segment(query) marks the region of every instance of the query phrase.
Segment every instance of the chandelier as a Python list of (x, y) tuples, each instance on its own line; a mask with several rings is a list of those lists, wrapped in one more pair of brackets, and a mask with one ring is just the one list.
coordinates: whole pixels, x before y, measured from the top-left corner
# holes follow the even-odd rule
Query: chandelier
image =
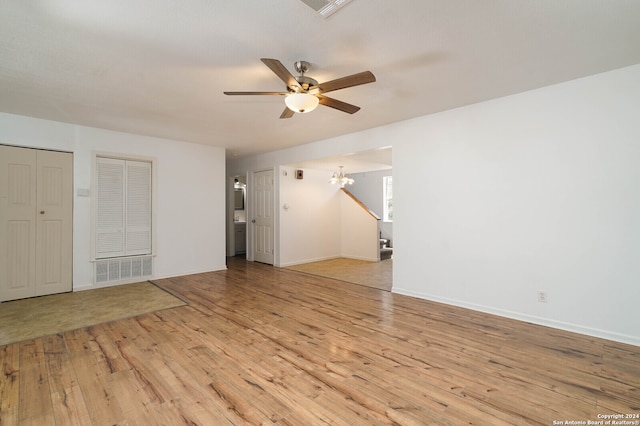
[(343, 170), (343, 166), (339, 166), (339, 171), (334, 172), (332, 176), (329, 180), (331, 184), (334, 184), (339, 183), (342, 188), (346, 185), (351, 185), (354, 183), (354, 179), (345, 174)]

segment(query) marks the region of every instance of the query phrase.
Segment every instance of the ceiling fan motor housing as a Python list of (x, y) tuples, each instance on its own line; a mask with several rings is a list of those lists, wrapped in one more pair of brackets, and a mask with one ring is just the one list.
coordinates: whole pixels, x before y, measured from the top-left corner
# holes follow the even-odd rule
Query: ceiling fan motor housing
[(294, 68), (300, 75), (295, 77), (296, 81), (300, 84), (304, 91), (308, 91), (309, 87), (318, 85), (317, 80), (311, 78), (304, 75), (311, 67), (310, 63), (306, 61), (296, 61), (294, 64)]
[(315, 86), (319, 84), (318, 83), (315, 79), (301, 75), (302, 76), (296, 76), (295, 79), (306, 92), (311, 86)]

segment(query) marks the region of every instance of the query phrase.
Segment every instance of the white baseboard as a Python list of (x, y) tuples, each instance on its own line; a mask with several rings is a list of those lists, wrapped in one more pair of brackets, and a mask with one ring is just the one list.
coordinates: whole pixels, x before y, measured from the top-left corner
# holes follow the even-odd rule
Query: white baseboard
[(294, 261), (290, 262), (281, 263), (275, 266), (282, 267), (287, 267), (292, 266), (309, 263), (323, 261), (339, 258), (342, 257), (338, 255), (336, 256), (331, 256), (314, 258), (299, 260)]
[(158, 280), (167, 278), (171, 278), (202, 273), (221, 271), (227, 269), (226, 263), (225, 265), (203, 270), (198, 270), (176, 273), (168, 275), (156, 275), (127, 280), (116, 281), (112, 282), (104, 283), (100, 285), (91, 284), (81, 285), (73, 285), (73, 292), (90, 290), (95, 289), (108, 287), (129, 284), (137, 282)]
[(469, 309), (521, 321), (549, 327), (580, 334), (609, 340), (632, 345), (640, 346), (640, 337), (636, 337), (614, 332), (550, 319), (501, 309), (457, 300), (439, 297), (433, 295), (414, 292), (409, 290), (393, 287), (392, 292), (403, 295), (445, 304)]
[(339, 255), (334, 255), (336, 256), (331, 256), (300, 260), (295, 261), (291, 262), (287, 262), (276, 265), (276, 266), (281, 267), (286, 267), (315, 262), (323, 261), (341, 258), (373, 262), (377, 262), (380, 260), (376, 258), (370, 258), (353, 256)]
[(204, 273), (226, 270), (227, 268), (226, 263), (225, 265), (213, 267), (214, 268), (208, 268), (204, 270), (182, 271), (178, 273), (174, 273), (169, 275), (155, 275), (147, 280), (150, 281), (183, 276)]
[(372, 262), (379, 262), (380, 260), (381, 259), (377, 258), (359, 257), (357, 256), (340, 256), (343, 258), (357, 260)]

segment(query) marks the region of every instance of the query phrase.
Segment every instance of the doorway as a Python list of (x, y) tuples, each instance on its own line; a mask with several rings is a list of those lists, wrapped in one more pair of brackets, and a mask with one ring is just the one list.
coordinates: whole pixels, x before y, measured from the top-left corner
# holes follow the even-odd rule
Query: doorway
[[(290, 269), (390, 291), (393, 285), (393, 258), (395, 242), (393, 234), (393, 203), (391, 185), (393, 175), (392, 158), (392, 147), (388, 146), (376, 149), (314, 160), (309, 160), (288, 164), (287, 168), (313, 170), (320, 173), (318, 180), (312, 182), (317, 186), (330, 185), (332, 173), (336, 174), (341, 170), (354, 180), (351, 184), (347, 183), (345, 187), (367, 209), (379, 217), (379, 234), (380, 262), (372, 262), (355, 258), (341, 257), (331, 250), (331, 245), (323, 252), (315, 252), (316, 259), (311, 259), (307, 262), (301, 262), (297, 259), (280, 258), (280, 262)], [(282, 240), (280, 247), (292, 243), (292, 240)], [(307, 244), (314, 244), (314, 241), (307, 238)], [(314, 204), (317, 209), (322, 209), (320, 205)]]
[(247, 249), (247, 196), (247, 180), (245, 175), (237, 175), (232, 178), (231, 187), (231, 195), (229, 203), (230, 207), (231, 215), (229, 242), (230, 241), (229, 256), (242, 256), (246, 257)]

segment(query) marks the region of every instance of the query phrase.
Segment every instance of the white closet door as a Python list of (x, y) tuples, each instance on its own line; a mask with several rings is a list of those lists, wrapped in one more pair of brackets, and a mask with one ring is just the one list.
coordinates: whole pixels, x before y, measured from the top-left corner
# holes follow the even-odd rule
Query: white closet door
[(37, 179), (36, 260), (36, 295), (43, 295), (64, 292), (72, 290), (72, 212), (73, 180), (72, 176), (73, 164), (72, 154), (48, 151), (37, 151)]
[(97, 158), (96, 183), (96, 220), (95, 225), (96, 239), (95, 244), (96, 258), (104, 258), (121, 256), (125, 255), (125, 201), (124, 196), (125, 164), (123, 160), (104, 158)]
[(30, 297), (35, 295), (35, 278), (36, 252), (35, 248), (36, 222), (36, 150), (4, 146), (0, 146), (0, 301)]
[(151, 193), (152, 163), (128, 160), (97, 157), (96, 186), (96, 221), (95, 254), (97, 259), (148, 254), (152, 251), (151, 238), (152, 234), (151, 229)]
[(72, 163), (72, 154), (13, 147), (0, 146), (0, 301), (11, 300), (72, 290), (72, 198), (73, 194)]
[(126, 235), (125, 239), (126, 243), (126, 254), (129, 255), (151, 254), (151, 163), (147, 162), (130, 161), (126, 161)]

